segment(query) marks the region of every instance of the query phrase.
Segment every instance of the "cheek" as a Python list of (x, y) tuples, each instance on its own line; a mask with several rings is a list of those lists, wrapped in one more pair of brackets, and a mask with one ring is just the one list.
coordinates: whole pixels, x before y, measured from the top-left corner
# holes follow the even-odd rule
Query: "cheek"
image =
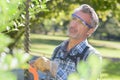
[(81, 33), (85, 30), (81, 28), (83, 27), (80, 27), (77, 29), (78, 33)]
[(77, 34), (81, 36), (86, 34), (86, 30), (81, 28), (79, 28), (77, 32)]

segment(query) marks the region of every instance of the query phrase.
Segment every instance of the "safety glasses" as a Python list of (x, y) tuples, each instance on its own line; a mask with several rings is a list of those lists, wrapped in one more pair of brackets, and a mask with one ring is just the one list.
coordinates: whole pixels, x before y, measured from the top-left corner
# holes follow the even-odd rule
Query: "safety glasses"
[(75, 14), (72, 14), (72, 18), (78, 18), (83, 24), (89, 28), (91, 28), (93, 27), (86, 22), (80, 17)]

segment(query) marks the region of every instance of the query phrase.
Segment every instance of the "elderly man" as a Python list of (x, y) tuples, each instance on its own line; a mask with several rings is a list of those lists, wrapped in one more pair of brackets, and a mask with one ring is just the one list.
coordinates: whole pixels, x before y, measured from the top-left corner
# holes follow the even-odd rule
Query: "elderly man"
[[(50, 62), (49, 63), (50, 68), (49, 68), (51, 73), (52, 73), (54, 72), (53, 76), (57, 79), (55, 80), (67, 80), (69, 75), (74, 72), (77, 72), (77, 69), (76, 69), (78, 62), (82, 61), (86, 62), (87, 60), (90, 56), (91, 55), (95, 55), (100, 61), (101, 57), (102, 56), (100, 56), (98, 51), (94, 48), (87, 42), (87, 38), (97, 29), (99, 21), (98, 17), (96, 13), (93, 8), (86, 4), (84, 4), (74, 10), (73, 14), (71, 15), (72, 17), (68, 27), (68, 33), (69, 39), (64, 41), (58, 46), (55, 49), (53, 53), (53, 55)], [(53, 65), (57, 64), (56, 65), (55, 70)], [(53, 62), (55, 63), (52, 63)]]

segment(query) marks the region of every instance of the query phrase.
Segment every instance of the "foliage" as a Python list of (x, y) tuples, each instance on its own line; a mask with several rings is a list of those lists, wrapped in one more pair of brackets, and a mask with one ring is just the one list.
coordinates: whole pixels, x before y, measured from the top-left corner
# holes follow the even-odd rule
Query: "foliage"
[(5, 80), (16, 80), (16, 78), (15, 74), (12, 73), (12, 70), (20, 68), (21, 69), (27, 69), (28, 68), (28, 64), (25, 63), (30, 59), (30, 55), (26, 54), (22, 54), (24, 53), (20, 51), (19, 52), (15, 52), (14, 56), (13, 56), (9, 54), (1, 53), (0, 58), (0, 79)]
[[(43, 12), (37, 12), (35, 15), (35, 17), (36, 18), (32, 19), (31, 26), (35, 28), (32, 28), (33, 33), (34, 32), (41, 33), (45, 33), (46, 31), (50, 32), (54, 31), (52, 32), (58, 32), (58, 30), (64, 31), (64, 34), (67, 28), (67, 24), (68, 25), (71, 13), (73, 13), (73, 10), (77, 7), (82, 4), (88, 4), (94, 8), (98, 15), (100, 19), (100, 22), (99, 29), (98, 29), (93, 37), (97, 39), (97, 38), (100, 39), (106, 39), (110, 40), (112, 39), (119, 40), (120, 38), (118, 35), (119, 35), (120, 29), (120, 25), (119, 21), (120, 23), (120, 18), (118, 17), (120, 13), (119, 11), (120, 9), (120, 1), (118, 0), (108, 0), (110, 1), (106, 0), (61, 0), (53, 1), (55, 0), (51, 0), (45, 3), (47, 4), (46, 8), (47, 7), (49, 11)], [(52, 23), (50, 24), (46, 27), (45, 25), (40, 25), (43, 24), (46, 22), (46, 18), (48, 20), (50, 20), (48, 21)], [(108, 22), (112, 19), (113, 21), (113, 23)], [(112, 29), (109, 28), (109, 24), (110, 25), (112, 26)], [(113, 35), (111, 32), (112, 30), (114, 33)], [(106, 27), (107, 25), (108, 27)], [(113, 36), (115, 37), (112, 37)]]
[[(12, 0), (4, 0), (6, 1), (1, 0), (0, 3), (0, 15), (1, 19), (0, 22), (1, 26), (0, 24), (1, 27), (0, 32), (5, 30), (5, 29), (9, 30), (11, 25), (14, 25), (14, 21), (11, 21), (16, 18), (17, 18), (19, 13), (18, 10), (18, 5), (20, 5), (23, 0), (16, 0), (18, 1)], [(7, 24), (6, 25), (6, 23), (7, 23)]]
[(11, 73), (7, 71), (0, 71), (0, 79), (4, 80), (2, 79), (9, 80), (17, 80), (17, 78)]
[(4, 36), (6, 35), (0, 33), (0, 52), (4, 51), (5, 48), (7, 48), (7, 45), (12, 41), (8, 36)]
[(117, 21), (116, 19), (112, 17), (108, 17), (106, 21), (104, 22), (103, 23), (100, 19), (100, 25), (96, 32), (93, 34), (94, 38), (98, 39), (107, 40), (119, 40), (120, 38), (120, 36), (117, 35), (120, 35), (120, 27), (118, 23), (117, 24), (118, 19)]
[[(119, 36), (118, 36), (120, 31), (119, 26), (119, 17), (120, 4), (119, 0), (108, 0), (110, 1), (104, 0), (56, 0), (58, 1), (52, 0), (31, 0), (30, 7), (29, 6), (30, 24), (31, 30), (32, 32), (43, 33), (48, 34), (49, 32), (53, 32), (54, 35), (56, 33), (54, 32), (63, 31), (65, 34), (67, 27), (67, 26), (69, 22), (70, 16), (74, 9), (80, 5), (84, 3), (87, 4), (91, 5), (96, 11), (100, 19), (100, 25), (99, 29), (98, 29), (93, 37), (95, 38), (102, 39), (112, 39), (110, 38), (114, 39), (114, 38), (119, 40)], [(11, 14), (7, 15), (3, 9), (3, 8), (0, 10), (4, 11), (5, 14), (3, 15), (8, 16), (9, 19), (9, 20), (5, 21), (10, 23), (3, 25), (6, 27), (2, 27), (0, 31), (2, 31), (13, 39), (13, 41), (10, 45), (9, 43), (9, 48), (12, 49), (15, 47), (18, 47), (15, 45), (20, 44), (21, 36), (22, 36), (24, 32), (25, 22), (25, 7), (24, 3), (20, 3), (19, 1), (23, 1), (24, 0), (20, 0), (17, 2), (16, 2), (12, 0), (8, 2), (10, 3), (15, 3), (17, 4), (14, 6), (19, 6), (13, 8), (10, 6), (5, 5), (2, 7), (9, 7), (8, 13), (11, 12), (9, 13)], [(110, 19), (108, 18), (113, 18), (113, 19), (115, 22), (111, 24), (108, 20)], [(110, 24), (112, 27), (112, 29), (109, 28), (109, 26)], [(4, 19), (8, 19), (3, 17), (1, 21)], [(7, 2), (6, 2), (7, 5), (9, 3)], [(111, 33), (111, 31), (113, 32), (115, 33)], [(4, 23), (2, 22), (1, 22), (2, 24)], [(7, 31), (5, 30), (6, 28), (7, 30)], [(108, 26), (108, 27), (104, 27), (107, 26)], [(114, 36), (116, 37), (111, 37)], [(2, 0), (1, 2), (3, 2)], [(111, 25), (115, 25), (113, 26)], [(10, 17), (12, 18), (9, 18)], [(3, 28), (5, 29), (2, 29)]]
[[(47, 5), (47, 6), (50, 11), (48, 12), (44, 12), (46, 13), (50, 13), (46, 15), (48, 16), (46, 17), (52, 17), (56, 19), (56, 21), (58, 17), (62, 19), (68, 19), (69, 15), (72, 13), (75, 8), (82, 4), (88, 4), (92, 6), (96, 11), (98, 14), (99, 18), (103, 19), (101, 20), (103, 21), (107, 20), (108, 15), (109, 16), (113, 16), (118, 19), (118, 17), (115, 17), (119, 15), (120, 4), (119, 0), (113, 0), (115, 1), (111, 0), (107, 1), (108, 0), (58, 0), (56, 1), (52, 0), (48, 2)], [(61, 17), (61, 13), (64, 13), (63, 17), (62, 15)]]
[[(76, 77), (78, 78), (75, 80), (96, 80), (98, 77), (99, 79), (99, 77), (101, 70), (102, 66), (102, 62), (101, 61), (99, 57), (98, 59), (98, 56), (91, 54), (93, 55), (90, 55), (87, 61), (88, 62), (81, 61), (77, 66), (77, 71), (79, 72), (75, 73), (74, 73), (70, 75), (69, 74), (68, 80), (72, 80), (71, 77), (77, 78)], [(77, 75), (79, 76), (76, 76)]]
[(8, 36), (4, 34), (4, 31), (7, 30), (8, 32), (15, 31), (11, 28), (14, 27), (15, 30), (15, 27), (18, 27), (14, 25), (17, 25), (14, 22), (15, 19), (18, 18), (19, 13), (18, 9), (18, 5), (20, 5), (21, 4), (23, 0), (1, 0), (0, 3), (0, 18), (1, 16), (0, 25), (1, 29), (0, 30), (0, 79), (3, 80), (15, 80), (17, 79), (15, 75), (12, 73), (11, 73), (13, 69), (18, 68), (28, 68), (28, 64), (27, 66), (26, 61), (30, 58), (29, 55), (23, 54), (25, 52), (19, 52), (21, 51), (15, 52), (17, 51), (13, 52), (18, 54), (9, 55), (11, 54), (7, 54), (4, 52), (9, 52), (8, 45), (9, 44), (14, 41)]

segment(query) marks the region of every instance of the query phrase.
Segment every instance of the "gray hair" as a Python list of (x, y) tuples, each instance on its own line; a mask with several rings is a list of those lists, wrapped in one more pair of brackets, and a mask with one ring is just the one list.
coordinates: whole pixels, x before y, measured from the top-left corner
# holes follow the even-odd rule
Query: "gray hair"
[(75, 9), (74, 13), (79, 11), (83, 11), (82, 12), (90, 14), (91, 18), (91, 24), (90, 24), (93, 28), (97, 29), (99, 23), (99, 19), (94, 9), (90, 6), (86, 4), (84, 4), (79, 7)]

